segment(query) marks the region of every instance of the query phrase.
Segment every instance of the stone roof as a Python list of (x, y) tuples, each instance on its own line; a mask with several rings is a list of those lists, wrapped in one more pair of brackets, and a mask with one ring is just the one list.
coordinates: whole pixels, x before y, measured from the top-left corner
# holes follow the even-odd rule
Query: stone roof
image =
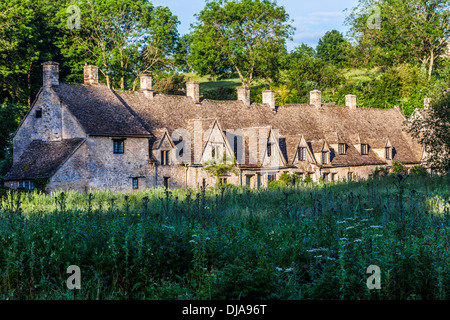
[(71, 113), (75, 116), (82, 126), (86, 133), (93, 135), (151, 135), (139, 120), (133, 113), (133, 111), (128, 109), (117, 94), (105, 85), (101, 84), (92, 85), (76, 84), (66, 84), (62, 83), (58, 86), (53, 86), (52, 88), (58, 96), (61, 101), (68, 107)]
[[(390, 109), (362, 108), (352, 109), (345, 106), (340, 106), (333, 103), (323, 104), (320, 109), (313, 105), (303, 104), (279, 106), (276, 113), (271, 110), (268, 104), (256, 103), (246, 106), (240, 101), (216, 101), (205, 99), (196, 105), (191, 98), (186, 96), (172, 96), (161, 94), (156, 94), (153, 99), (147, 99), (141, 91), (122, 91), (118, 93), (132, 110), (151, 128), (167, 128), (170, 133), (179, 128), (186, 128), (186, 119), (217, 119), (224, 130), (271, 126), (279, 130), (280, 138), (285, 138), (285, 145), (282, 149), (288, 163), (291, 163), (298, 141), (292, 146), (293, 141), (287, 136), (295, 136), (299, 140), (302, 134), (309, 143), (313, 153), (320, 152), (324, 141), (331, 143), (344, 142), (350, 146), (349, 153), (345, 156), (336, 155), (331, 163), (338, 165), (348, 165), (381, 164), (385, 163), (370, 149), (377, 148), (384, 148), (385, 141), (389, 138), (396, 152), (393, 159), (406, 163), (415, 163), (420, 162), (421, 147), (406, 132), (403, 126), (405, 118), (399, 109), (394, 108)], [(361, 143), (369, 143), (369, 154), (363, 156), (352, 146)]]
[[(278, 107), (275, 113), (268, 104), (256, 103), (246, 106), (240, 101), (217, 101), (205, 99), (196, 104), (191, 97), (161, 94), (157, 94), (151, 99), (147, 98), (142, 91), (113, 91), (102, 85), (60, 84), (59, 87), (52, 87), (89, 134), (116, 135), (146, 135), (155, 134), (155, 142), (159, 140), (163, 129), (167, 129), (170, 135), (174, 130), (184, 128), (189, 131), (193, 143), (193, 119), (210, 119), (203, 124), (203, 129), (207, 129), (213, 119), (217, 119), (223, 130), (257, 127), (271, 127), (279, 132), (280, 138), (285, 140), (279, 145), (287, 163), (292, 163), (300, 137), (304, 136), (313, 154), (320, 152), (324, 142), (330, 144), (345, 143), (349, 146), (347, 155), (335, 155), (332, 159), (332, 165), (342, 165), (384, 164), (385, 160), (380, 158), (373, 152), (373, 148), (383, 148), (389, 138), (394, 149), (394, 159), (406, 163), (420, 163), (422, 148), (406, 132), (403, 126), (405, 118), (398, 108), (388, 109), (362, 108), (352, 109), (332, 103), (322, 104), (321, 108), (308, 104), (292, 104)], [(354, 146), (362, 143), (369, 143), (369, 154), (362, 156)], [(191, 143), (192, 154), (195, 148)]]
[(37, 179), (50, 178), (60, 167), (81, 145), (86, 140), (78, 138), (79, 139), (69, 139), (58, 141), (51, 141), (33, 140), (29, 145), (25, 151), (15, 163), (11, 169), (5, 177), (6, 180), (18, 180)]

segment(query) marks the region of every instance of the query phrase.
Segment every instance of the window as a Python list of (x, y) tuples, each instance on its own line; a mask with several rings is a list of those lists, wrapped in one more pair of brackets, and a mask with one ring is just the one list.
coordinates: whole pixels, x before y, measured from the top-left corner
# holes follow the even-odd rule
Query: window
[(35, 115), (36, 118), (42, 118), (42, 109), (37, 109)]
[(327, 164), (328, 162), (328, 153), (326, 152), (322, 152), (322, 164)]
[(261, 175), (259, 174), (257, 174), (257, 188), (260, 188), (261, 186)]
[(352, 172), (348, 172), (348, 181), (352, 181), (353, 179), (353, 173)]
[(306, 161), (306, 147), (299, 147), (298, 150), (298, 160), (301, 161)]
[(202, 181), (202, 189), (206, 189), (206, 179), (203, 178)]
[(338, 146), (338, 151), (339, 155), (345, 155), (346, 153), (346, 147), (345, 143), (339, 143)]
[(335, 181), (335, 179), (336, 173), (331, 173), (331, 181)]
[(169, 151), (167, 150), (162, 150), (161, 153), (161, 165), (168, 165), (169, 163)]
[(270, 174), (269, 173), (268, 178), (269, 183), (271, 181), (275, 181), (276, 179), (276, 174)]
[(272, 156), (272, 144), (269, 142), (267, 145), (267, 156), (270, 157)]
[(324, 173), (323, 175), (323, 179), (321, 179), (325, 182), (329, 181), (328, 180), (329, 173)]
[(115, 139), (117, 140), (113, 140), (113, 152), (116, 154), (120, 154), (124, 153), (124, 140), (119, 140)]
[(164, 188), (168, 189), (169, 187), (169, 179), (171, 178), (167, 177), (164, 177)]
[(214, 159), (218, 160), (219, 156), (219, 146), (215, 145), (211, 145), (211, 158)]
[(138, 189), (139, 187), (138, 182), (138, 178), (132, 178), (132, 188), (134, 189)]
[(391, 152), (390, 147), (386, 147), (385, 150), (385, 155), (386, 159), (389, 159), (387, 160), (391, 159)]
[(236, 158), (237, 158), (238, 144), (238, 136), (234, 136), (234, 140), (233, 149), (235, 157)]
[(361, 154), (363, 155), (367, 155), (368, 153), (368, 145), (366, 144), (361, 144)]
[(251, 182), (252, 176), (247, 175), (246, 178), (246, 186), (251, 187)]
[(223, 185), (227, 184), (227, 178), (220, 178), (220, 184)]
[(35, 186), (34, 187), (34, 182), (32, 181), (19, 181), (18, 184), (18, 188), (24, 188), (30, 190), (34, 190)]

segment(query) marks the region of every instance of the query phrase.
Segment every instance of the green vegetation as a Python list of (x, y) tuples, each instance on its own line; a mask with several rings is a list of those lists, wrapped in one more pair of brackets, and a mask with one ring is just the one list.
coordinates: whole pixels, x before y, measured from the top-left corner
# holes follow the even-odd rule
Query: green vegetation
[[(309, 184), (265, 190), (252, 190), (245, 188), (223, 188), (204, 191), (151, 189), (133, 194), (117, 194), (105, 191), (88, 194), (73, 192), (48, 194), (7, 192), (0, 203), (0, 299), (164, 299), (448, 299), (450, 295), (450, 182), (448, 176), (423, 177), (398, 175), (358, 182)], [(369, 290), (366, 285), (367, 277), (366, 270), (371, 264), (381, 267), (381, 290)], [(81, 290), (66, 289), (67, 269), (71, 264), (81, 267)]]

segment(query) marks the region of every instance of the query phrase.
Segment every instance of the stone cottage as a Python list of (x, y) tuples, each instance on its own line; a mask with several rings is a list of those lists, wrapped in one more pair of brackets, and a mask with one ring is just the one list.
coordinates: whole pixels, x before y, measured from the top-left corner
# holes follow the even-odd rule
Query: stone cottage
[(102, 189), (130, 191), (154, 187), (206, 187), (216, 184), (215, 177), (211, 177), (205, 167), (214, 163), (235, 163), (237, 169), (220, 177), (221, 182), (253, 187), (266, 187), (269, 181), (278, 179), (283, 172), (295, 173), (299, 180), (309, 176), (313, 181), (349, 180), (367, 178), (377, 168), (391, 168), (393, 161), (400, 161), (408, 167), (422, 163), (423, 148), (406, 133), (403, 126), (405, 118), (399, 108), (387, 109), (358, 108), (355, 95), (347, 95), (345, 106), (321, 102), (321, 91), (315, 90), (310, 93), (310, 104), (275, 106), (275, 91), (267, 90), (262, 93), (262, 103), (250, 103), (250, 90), (246, 87), (238, 87), (238, 99), (234, 101), (216, 101), (199, 98), (199, 82), (187, 81), (185, 96), (155, 94), (152, 89), (152, 76), (145, 74), (140, 76), (140, 91), (115, 91), (98, 82), (98, 67), (88, 65), (84, 66), (84, 84), (59, 83), (59, 63), (46, 61), (43, 65), (43, 85), (30, 109), (13, 137), (13, 167), (6, 176), (6, 185), (13, 188), (21, 187), (33, 189), (37, 183), (45, 183), (47, 191), (73, 189), (83, 191)]

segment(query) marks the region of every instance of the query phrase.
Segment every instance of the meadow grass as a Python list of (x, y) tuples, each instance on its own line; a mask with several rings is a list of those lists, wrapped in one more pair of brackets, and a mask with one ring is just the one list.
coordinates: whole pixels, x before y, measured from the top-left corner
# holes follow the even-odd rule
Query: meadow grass
[[(227, 187), (205, 190), (180, 189), (176, 190), (153, 189), (127, 194), (99, 190), (91, 193), (63, 192), (46, 194), (30, 193), (7, 193), (0, 202), (0, 299), (7, 299), (448, 299), (450, 295), (450, 177), (407, 177), (399, 176), (356, 182), (341, 182), (299, 185), (265, 190), (253, 190), (242, 187)], [(370, 264), (381, 268), (381, 290), (368, 290), (366, 283), (368, 276), (365, 272)], [(69, 275), (65, 272), (71, 264), (81, 268), (81, 290), (70, 290), (65, 286)]]

